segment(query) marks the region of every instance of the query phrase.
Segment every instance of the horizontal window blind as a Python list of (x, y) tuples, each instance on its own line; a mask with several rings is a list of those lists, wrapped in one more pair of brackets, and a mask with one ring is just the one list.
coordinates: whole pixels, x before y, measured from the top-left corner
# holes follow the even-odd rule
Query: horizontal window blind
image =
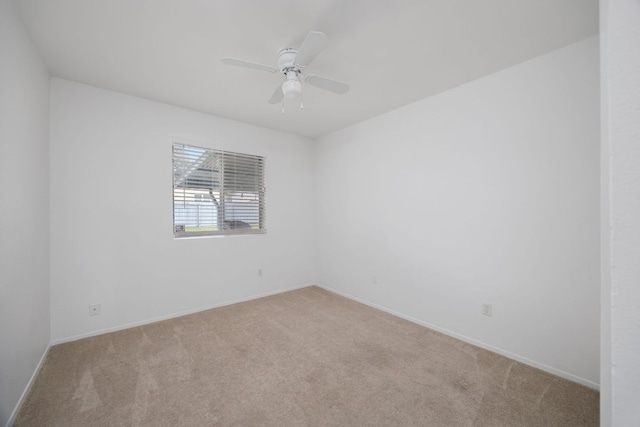
[(178, 237), (206, 235), (265, 233), (265, 202), (264, 157), (173, 143), (173, 180), (174, 236)]

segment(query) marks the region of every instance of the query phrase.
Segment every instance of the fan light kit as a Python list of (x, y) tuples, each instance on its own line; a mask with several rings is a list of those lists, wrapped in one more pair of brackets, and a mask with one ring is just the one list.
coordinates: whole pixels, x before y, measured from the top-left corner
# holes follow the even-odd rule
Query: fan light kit
[(244, 67), (272, 73), (279, 72), (285, 76), (284, 82), (276, 88), (268, 102), (272, 104), (282, 103), (282, 110), (284, 114), (284, 98), (291, 99), (301, 98), (300, 108), (303, 108), (302, 97), (302, 80), (312, 86), (338, 94), (345, 94), (349, 89), (349, 84), (314, 75), (303, 75), (303, 71), (327, 45), (328, 39), (324, 33), (312, 30), (307, 36), (299, 49), (287, 48), (280, 51), (278, 56), (277, 67), (266, 65), (233, 58), (222, 58), (221, 61), (225, 64)]
[(301, 95), (302, 85), (298, 77), (297, 73), (292, 71), (287, 73), (285, 82), (282, 84), (281, 89), (285, 98), (293, 99)]

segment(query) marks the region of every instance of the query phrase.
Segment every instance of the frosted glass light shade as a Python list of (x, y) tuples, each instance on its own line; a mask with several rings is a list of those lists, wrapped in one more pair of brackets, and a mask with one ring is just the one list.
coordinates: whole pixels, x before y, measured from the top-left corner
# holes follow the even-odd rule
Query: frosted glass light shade
[(285, 97), (291, 99), (296, 97), (301, 94), (301, 84), (299, 80), (295, 79), (287, 79), (282, 85), (282, 91)]

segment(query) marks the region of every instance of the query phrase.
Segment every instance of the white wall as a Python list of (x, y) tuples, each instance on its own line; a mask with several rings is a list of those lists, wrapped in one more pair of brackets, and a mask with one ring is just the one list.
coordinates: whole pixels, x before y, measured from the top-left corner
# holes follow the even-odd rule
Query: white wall
[[(589, 39), (323, 137), (317, 143), (316, 201), (318, 274), (320, 284), (488, 347), (597, 388), (599, 369), (599, 146), (598, 39)], [(481, 303), (493, 303), (493, 318), (481, 316)]]
[(601, 256), (600, 331), (600, 426), (607, 427), (612, 427), (612, 395), (611, 378), (612, 374), (611, 339), (612, 333), (611, 310), (610, 244), (610, 204), (609, 153), (608, 132), (609, 128), (608, 111), (608, 93), (606, 81), (608, 77), (607, 68), (607, 57), (606, 50), (608, 43), (607, 25), (605, 21), (607, 1), (600, 1), (599, 9), (600, 29), (600, 80), (601, 102), (601, 130), (600, 179), (601, 197), (600, 206), (601, 216), (600, 220), (601, 246), (600, 250)]
[(601, 0), (602, 68), (603, 169), (602, 173), (603, 187), (608, 191), (603, 194), (603, 237), (602, 340), (603, 362), (602, 367), (601, 422), (602, 426), (637, 426), (640, 419), (640, 278), (640, 52), (640, 3), (636, 0)]
[[(58, 79), (52, 79), (51, 157), (51, 247), (52, 337), (55, 342), (183, 312), (306, 285), (313, 281), (313, 214), (311, 141), (303, 138)], [(172, 170), (171, 147), (173, 137), (185, 138), (200, 145), (266, 156), (267, 235), (174, 239), (172, 231)], [(88, 308), (93, 303), (101, 303), (101, 314), (90, 318)], [(261, 267), (264, 271), (261, 279), (257, 273)]]
[(0, 425), (7, 424), (22, 395), (48, 346), (50, 333), (49, 294), (49, 76), (11, 4), (5, 0), (0, 0)]

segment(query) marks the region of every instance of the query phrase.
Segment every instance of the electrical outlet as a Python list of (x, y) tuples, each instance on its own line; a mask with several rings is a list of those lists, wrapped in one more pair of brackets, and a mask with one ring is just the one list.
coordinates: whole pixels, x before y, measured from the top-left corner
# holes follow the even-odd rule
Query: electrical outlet
[(482, 305), (482, 313), (483, 315), (491, 317), (492, 315), (492, 304), (488, 304), (484, 303)]
[(263, 275), (263, 271), (262, 269), (258, 269), (258, 277), (262, 277)]
[(95, 316), (100, 314), (100, 304), (91, 304), (89, 307), (89, 315), (91, 316)]

